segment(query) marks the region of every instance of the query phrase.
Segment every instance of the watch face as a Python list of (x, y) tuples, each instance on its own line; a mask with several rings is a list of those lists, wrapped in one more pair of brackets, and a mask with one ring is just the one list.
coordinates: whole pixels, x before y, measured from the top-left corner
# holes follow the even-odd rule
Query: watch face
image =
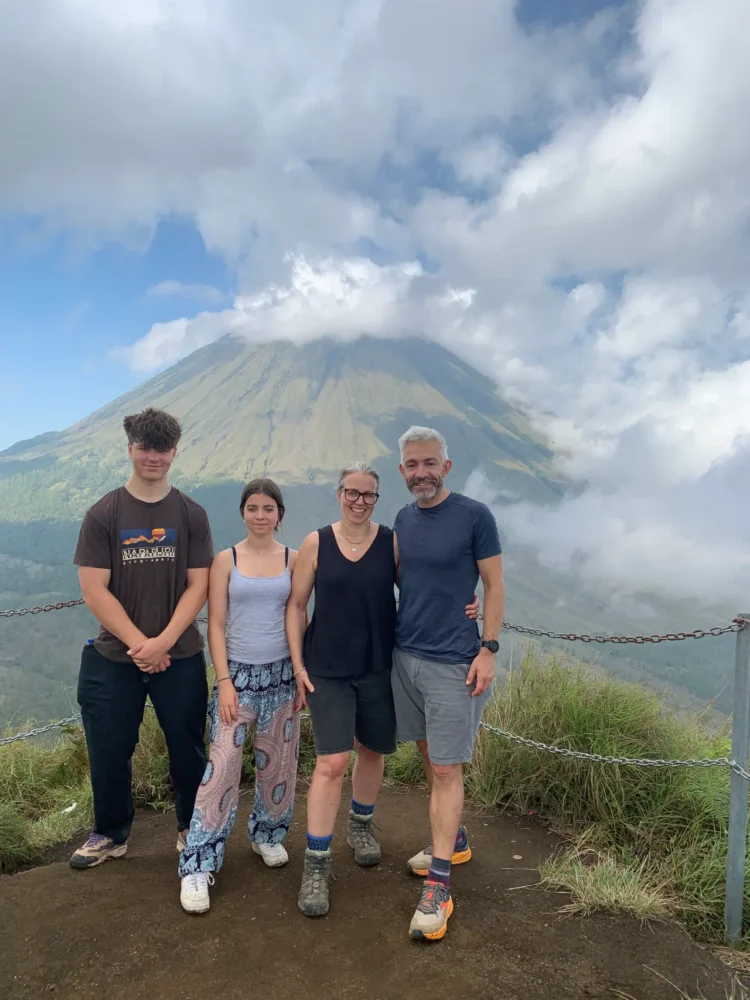
[(496, 640), (488, 640), (490, 641), (485, 641), (481, 644), (490, 650), (493, 654), (498, 652), (499, 648), (499, 642)]

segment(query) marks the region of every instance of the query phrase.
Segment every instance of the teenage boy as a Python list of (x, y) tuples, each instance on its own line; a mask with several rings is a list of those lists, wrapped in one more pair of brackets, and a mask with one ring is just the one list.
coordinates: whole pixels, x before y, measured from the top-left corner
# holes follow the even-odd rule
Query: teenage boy
[(94, 802), (94, 826), (88, 841), (70, 857), (73, 868), (89, 868), (125, 855), (134, 814), (131, 786), (131, 758), (137, 745), (147, 694), (151, 699), (168, 748), (178, 827), (177, 851), (183, 847), (206, 762), (204, 738), (208, 693), (202, 639), (194, 620), (206, 601), (213, 552), (209, 522), (203, 508), (167, 482), (182, 430), (178, 421), (168, 413), (150, 408), (123, 420), (133, 472), (126, 484), (102, 497), (84, 516), (74, 558), (85, 603), (101, 625), (97, 639), (83, 648), (77, 692), (87, 742)]

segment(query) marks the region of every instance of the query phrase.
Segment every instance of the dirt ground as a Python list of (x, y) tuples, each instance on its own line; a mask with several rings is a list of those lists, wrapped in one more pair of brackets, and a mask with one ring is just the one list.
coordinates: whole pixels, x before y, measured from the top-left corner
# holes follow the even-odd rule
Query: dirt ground
[(551, 852), (555, 838), (533, 823), (469, 810), (466, 817), (474, 859), (453, 872), (455, 910), (445, 939), (435, 944), (410, 942), (406, 931), (419, 896), (420, 882), (405, 871), (404, 860), (429, 840), (425, 792), (385, 789), (376, 814), (384, 860), (378, 868), (358, 869), (345, 842), (343, 809), (336, 833), (330, 914), (317, 920), (303, 917), (295, 907), (304, 843), (304, 807), (300, 796), (288, 842), (290, 862), (284, 869), (268, 870), (249, 849), (243, 832), (252, 797), (244, 794), (224, 867), (212, 892), (209, 914), (189, 917), (180, 909), (173, 818), (143, 811), (138, 815), (127, 857), (86, 872), (73, 871), (62, 861), (0, 880), (0, 997), (9, 1000), (54, 996), (60, 1000), (203, 1000), (207, 997), (334, 1000), (455, 1000), (462, 997), (514, 1000), (670, 1000), (681, 995), (724, 1000), (728, 971), (674, 923), (642, 928), (632, 919), (603, 915), (583, 919), (558, 916), (565, 897), (534, 888), (537, 864)]

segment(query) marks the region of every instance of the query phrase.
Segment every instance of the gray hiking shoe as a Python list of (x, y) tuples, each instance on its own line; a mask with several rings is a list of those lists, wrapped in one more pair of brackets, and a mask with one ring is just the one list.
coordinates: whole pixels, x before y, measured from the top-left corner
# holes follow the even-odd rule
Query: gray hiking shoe
[(350, 811), (349, 816), (349, 825), (347, 843), (353, 850), (356, 863), (362, 866), (370, 866), (377, 865), (381, 859), (381, 849), (372, 831), (372, 816), (362, 817)]
[(331, 876), (331, 867), (332, 859), (331, 852), (312, 852), (306, 849), (301, 887), (298, 897), (298, 907), (302, 913), (308, 916), (323, 916), (329, 911), (329, 890), (328, 883)]

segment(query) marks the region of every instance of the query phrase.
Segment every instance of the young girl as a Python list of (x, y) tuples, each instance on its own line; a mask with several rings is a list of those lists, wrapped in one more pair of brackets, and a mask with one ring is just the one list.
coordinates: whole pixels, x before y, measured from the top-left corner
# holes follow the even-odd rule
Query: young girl
[(289, 828), (294, 802), (299, 740), (299, 716), (295, 709), (296, 686), (285, 628), (285, 614), (297, 555), (274, 538), (285, 512), (281, 490), (272, 480), (264, 478), (250, 481), (243, 491), (239, 509), (248, 530), (246, 539), (216, 556), (210, 572), (208, 643), (217, 680), (209, 710), (211, 743), (209, 761), (198, 793), (187, 840), (179, 861), (182, 908), (193, 914), (209, 910), (209, 888), (222, 865), (226, 840), (236, 819), (243, 746), (250, 727), (254, 725), (255, 800), (247, 831), (253, 850), (272, 868), (289, 861), (282, 842)]

